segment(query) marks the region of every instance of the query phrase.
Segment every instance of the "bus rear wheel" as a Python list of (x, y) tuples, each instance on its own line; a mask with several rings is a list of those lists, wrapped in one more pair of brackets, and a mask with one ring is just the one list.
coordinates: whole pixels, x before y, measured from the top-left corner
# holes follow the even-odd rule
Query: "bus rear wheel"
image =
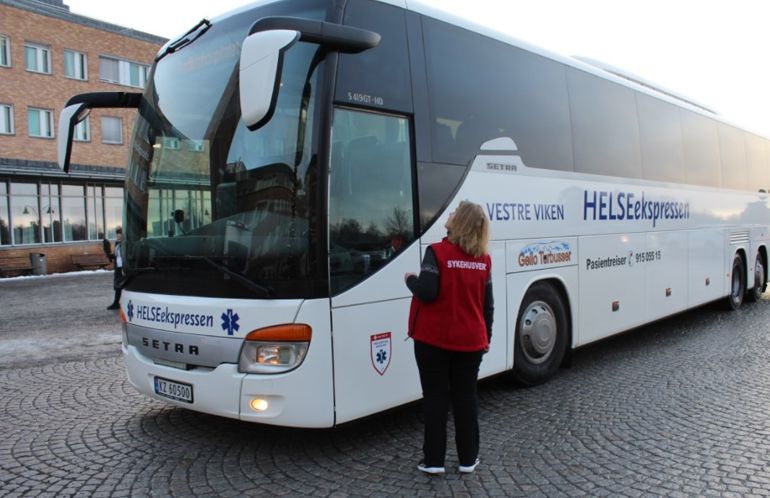
[(511, 378), (517, 384), (528, 387), (543, 383), (553, 376), (558, 369), (566, 353), (568, 338), (568, 321), (566, 307), (560, 294), (551, 284), (539, 282), (531, 286), (525, 295), (517, 317), (514, 347), (514, 360)]
[(746, 283), (743, 260), (740, 254), (736, 253), (732, 264), (731, 285), (731, 289), (726, 302), (728, 310), (738, 310), (742, 305), (746, 289)]
[(767, 285), (767, 274), (764, 263), (764, 260), (761, 253), (757, 253), (754, 269), (754, 285), (753, 289), (749, 290), (746, 297), (749, 302), (754, 302), (758, 301), (765, 290)]

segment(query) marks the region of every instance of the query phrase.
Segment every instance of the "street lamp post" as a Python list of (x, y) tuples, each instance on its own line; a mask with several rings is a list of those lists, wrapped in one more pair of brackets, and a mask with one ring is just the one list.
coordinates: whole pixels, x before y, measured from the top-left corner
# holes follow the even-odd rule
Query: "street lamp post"
[[(33, 206), (29, 205), (25, 205), (21, 214), (27, 215), (34, 214), (35, 218), (30, 224), (33, 226), (37, 223), (38, 228), (44, 232), (45, 232), (44, 220), (42, 220), (39, 211)], [(47, 227), (50, 233), (43, 235), (48, 235), (46, 242), (47, 241), (53, 241), (53, 224), (50, 215), (55, 214), (55, 210), (49, 205), (45, 205), (43, 211), (44, 213), (49, 215), (48, 223)]]
[[(23, 211), (21, 213), (26, 215), (30, 214), (29, 209), (30, 211), (30, 208), (39, 219), (39, 215), (37, 209), (32, 206), (28, 205), (25, 205)], [(54, 214), (55, 212), (50, 206), (46, 206), (45, 214)]]

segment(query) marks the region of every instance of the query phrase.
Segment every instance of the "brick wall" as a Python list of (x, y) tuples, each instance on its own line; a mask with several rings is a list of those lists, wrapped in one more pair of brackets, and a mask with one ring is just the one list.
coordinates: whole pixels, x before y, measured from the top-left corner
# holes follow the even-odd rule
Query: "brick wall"
[(47, 273), (63, 273), (78, 270), (72, 261), (72, 256), (77, 255), (103, 255), (102, 243), (97, 241), (91, 241), (80, 243), (71, 243), (63, 245), (39, 246), (28, 246), (5, 248), (0, 253), (0, 270), (4, 267), (3, 263), (9, 259), (18, 258), (26, 258), (28, 261), (30, 253), (44, 254), (46, 259)]
[[(41, 161), (56, 161), (56, 140), (28, 137), (27, 107), (31, 107), (54, 110), (54, 135), (57, 131), (59, 114), (68, 99), (78, 93), (104, 91), (141, 92), (142, 89), (99, 81), (99, 55), (105, 55), (148, 65), (152, 63), (160, 45), (81, 25), (0, 4), (0, 33), (9, 37), (11, 44), (11, 68), (0, 67), (0, 103), (14, 105), (15, 136), (0, 135), (0, 157)], [(73, 147), (72, 163), (109, 166), (126, 168), (129, 135), (136, 114), (134, 110), (105, 109), (92, 111), (90, 120), (91, 142), (76, 142)], [(26, 42), (50, 46), (52, 75), (25, 71), (24, 46)], [(69, 49), (87, 54), (88, 81), (71, 80), (64, 76), (64, 49)], [(123, 145), (102, 144), (100, 116), (122, 117), (123, 123)]]

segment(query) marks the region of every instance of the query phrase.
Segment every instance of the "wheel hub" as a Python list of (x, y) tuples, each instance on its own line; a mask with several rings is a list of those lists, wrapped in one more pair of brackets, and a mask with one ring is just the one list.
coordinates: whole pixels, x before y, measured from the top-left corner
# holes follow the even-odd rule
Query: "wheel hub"
[(535, 301), (530, 304), (522, 315), (520, 326), (521, 347), (524, 354), (530, 362), (537, 364), (547, 361), (555, 347), (558, 330), (555, 314), (549, 305), (542, 301)]
[(761, 259), (758, 258), (755, 264), (755, 287), (760, 287), (758, 288), (764, 287), (764, 270), (763, 265)]
[(742, 284), (740, 275), (736, 272), (733, 272), (732, 285), (732, 296), (734, 300), (740, 298)]

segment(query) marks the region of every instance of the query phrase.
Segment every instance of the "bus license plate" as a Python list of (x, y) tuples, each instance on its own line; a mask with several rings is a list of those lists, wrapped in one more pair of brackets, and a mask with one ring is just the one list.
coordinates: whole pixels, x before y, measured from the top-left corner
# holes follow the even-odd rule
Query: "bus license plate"
[(154, 377), (154, 389), (156, 394), (171, 399), (188, 403), (193, 403), (193, 386), (189, 384), (172, 381), (161, 377)]

